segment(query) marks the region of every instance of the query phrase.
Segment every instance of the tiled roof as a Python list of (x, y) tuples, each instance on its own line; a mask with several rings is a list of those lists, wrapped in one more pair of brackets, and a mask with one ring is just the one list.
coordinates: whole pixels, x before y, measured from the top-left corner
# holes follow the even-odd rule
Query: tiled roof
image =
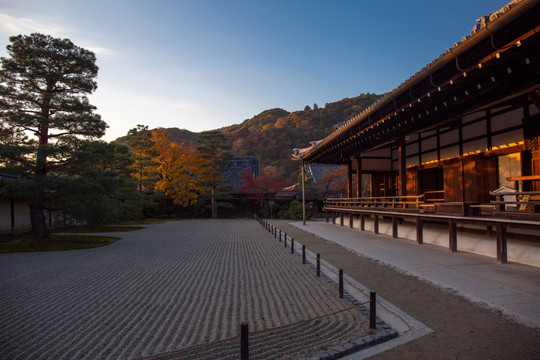
[[(300, 149), (294, 149), (293, 159), (299, 160), (311, 156), (319, 147), (323, 148), (331, 141), (341, 135), (345, 135), (348, 130), (359, 124), (365, 119), (377, 113), (386, 104), (393, 101), (403, 93), (409, 91), (417, 83), (421, 81), (426, 77), (430, 77), (430, 74), (443, 66), (448, 62), (455, 62), (459, 53), (464, 51), (470, 46), (474, 46), (475, 43), (485, 37), (489, 37), (493, 28), (495, 22), (503, 21), (503, 25), (506, 20), (502, 20), (509, 11), (519, 5), (519, 10), (512, 13), (517, 14), (521, 11), (526, 11), (527, 7), (534, 6), (537, 0), (514, 0), (509, 3), (497, 11), (493, 13), (477, 19), (477, 23), (473, 28), (470, 35), (464, 36), (461, 41), (456, 43), (444, 53), (402, 83), (356, 116), (338, 125), (336, 129), (324, 139), (311, 143), (311, 147)], [(490, 30), (491, 23), (493, 25)]]

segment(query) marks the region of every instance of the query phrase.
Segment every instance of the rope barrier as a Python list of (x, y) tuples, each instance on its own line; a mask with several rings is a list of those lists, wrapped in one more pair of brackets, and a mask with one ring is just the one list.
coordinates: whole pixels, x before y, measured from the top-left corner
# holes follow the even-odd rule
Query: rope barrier
[[(381, 306), (394, 316), (399, 319), (408, 327), (409, 331), (413, 329), (406, 320), (388, 307), (383, 304), (378, 304)], [(344, 281), (353, 289), (359, 292), (368, 298), (371, 296), (367, 293), (362, 289), (361, 289), (354, 284), (349, 280), (343, 276)], [(321, 265), (325, 268), (331, 273), (339, 277), (339, 273), (335, 271), (335, 270), (324, 263), (320, 262)], [(311, 259), (316, 261), (317, 259), (306, 252), (306, 255)], [(262, 220), (261, 225), (264, 221), (264, 223), (269, 223), (264, 220), (260, 219)], [(292, 241), (292, 239), (294, 238), (290, 237)], [(364, 304), (366, 303), (362, 303), (362, 305)]]

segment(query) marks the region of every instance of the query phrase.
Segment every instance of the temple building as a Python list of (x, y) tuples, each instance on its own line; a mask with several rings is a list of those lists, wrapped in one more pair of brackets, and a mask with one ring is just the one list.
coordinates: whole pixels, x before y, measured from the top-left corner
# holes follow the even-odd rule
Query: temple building
[[(428, 212), (464, 215), (491, 214), (499, 209), (505, 210), (513, 209), (524, 219), (540, 220), (540, 51), (540, 0), (515, 0), (496, 12), (478, 20), (471, 33), (366, 110), (346, 122), (324, 139), (313, 142), (311, 147), (296, 151), (295, 158), (305, 163), (346, 165), (348, 169), (348, 198), (418, 196), (422, 206), (417, 209)], [(514, 190), (515, 197), (497, 197), (497, 190), (506, 195)], [(362, 184), (367, 180), (370, 184), (368, 194)], [(504, 209), (500, 206), (503, 201), (508, 201)]]
[(258, 161), (257, 157), (253, 156), (233, 156), (230, 160), (224, 167), (223, 175), (228, 181), (225, 185), (230, 193), (236, 193), (241, 186), (243, 185), (243, 181), (241, 176), (244, 169), (249, 170), (253, 175), (256, 179), (258, 176)]

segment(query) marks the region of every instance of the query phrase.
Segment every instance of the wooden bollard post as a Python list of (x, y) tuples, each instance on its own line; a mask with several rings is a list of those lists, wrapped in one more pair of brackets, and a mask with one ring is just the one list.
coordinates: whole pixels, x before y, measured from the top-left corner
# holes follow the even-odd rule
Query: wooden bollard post
[(317, 254), (316, 259), (316, 269), (317, 277), (320, 277), (320, 254)]
[(306, 246), (304, 245), (302, 245), (302, 264), (305, 264), (306, 262)]
[(291, 239), (291, 254), (294, 254), (294, 239)]
[(450, 219), (449, 218), (448, 224), (449, 222), (449, 249), (453, 252), (457, 252), (457, 224), (454, 220)]
[(279, 231), (279, 240), (281, 243), (281, 238), (282, 234), (281, 233), (281, 228)]
[(287, 239), (285, 236), (284, 241), (284, 246), (287, 247)]
[(376, 292), (370, 292), (370, 329), (376, 329)]
[(339, 284), (338, 288), (339, 292), (339, 298), (343, 298), (344, 293), (343, 284), (343, 270), (341, 269), (339, 269)]
[(249, 360), (249, 330), (248, 323), (246, 322), (242, 322), (241, 325), (241, 360)]
[(423, 244), (423, 219), (419, 217), (418, 217), (416, 221), (416, 225), (417, 241), (418, 244)]

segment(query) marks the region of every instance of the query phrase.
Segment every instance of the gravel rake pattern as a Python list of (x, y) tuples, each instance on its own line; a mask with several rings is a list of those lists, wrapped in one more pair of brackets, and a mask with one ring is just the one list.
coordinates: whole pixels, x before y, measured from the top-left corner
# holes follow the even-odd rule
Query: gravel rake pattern
[[(365, 336), (369, 331), (365, 316), (357, 309), (275, 330), (265, 330), (310, 319), (350, 307), (350, 300), (338, 299), (336, 287), (322, 278), (317, 278), (311, 265), (302, 265), (299, 257), (292, 255), (254, 220), (192, 220), (153, 225), (143, 230), (124, 234), (124, 239), (103, 248), (49, 253), (0, 255), (0, 359), (124, 359), (162, 357), (167, 358), (219, 359), (239, 358), (239, 338), (212, 344), (239, 335), (241, 322), (248, 321), (251, 332), (262, 331), (250, 336), (250, 354), (252, 359), (302, 358)], [(212, 343), (189, 352), (185, 350)]]

